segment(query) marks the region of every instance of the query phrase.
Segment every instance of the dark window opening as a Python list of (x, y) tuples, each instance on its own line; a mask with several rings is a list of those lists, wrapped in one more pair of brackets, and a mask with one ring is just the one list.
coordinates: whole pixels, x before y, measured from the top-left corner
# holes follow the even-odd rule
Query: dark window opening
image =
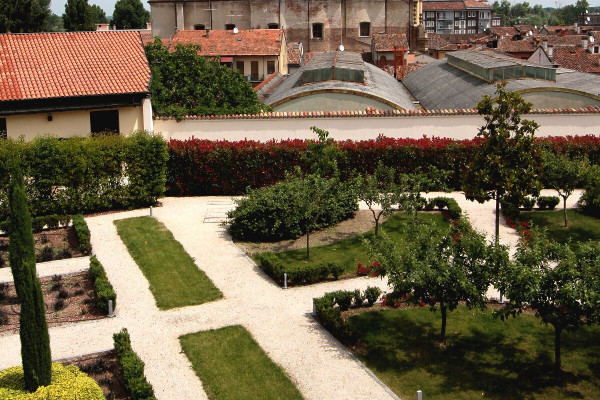
[(205, 25), (203, 24), (198, 24), (194, 25), (194, 30), (205, 30)]
[(225, 27), (226, 30), (233, 30), (235, 28), (235, 24), (226, 24)]
[(323, 24), (321, 23), (316, 23), (312, 25), (312, 35), (313, 39), (323, 39)]
[(240, 73), (240, 74), (244, 75), (244, 61), (236, 61), (236, 68)]
[(361, 22), (359, 26), (359, 36), (362, 37), (369, 37), (370, 35), (370, 23), (368, 22)]
[(268, 29), (279, 29), (279, 24), (275, 23), (272, 23), (268, 24)]
[(7, 137), (7, 129), (6, 118), (0, 118), (0, 139), (6, 139)]
[(258, 73), (259, 66), (258, 61), (251, 61), (251, 78), (253, 81), (257, 81), (259, 78), (259, 71)]
[(119, 124), (119, 114), (118, 110), (107, 110), (105, 111), (90, 111), (90, 117), (91, 131), (93, 134), (98, 133), (120, 133)]
[(275, 72), (275, 62), (273, 61), (267, 61), (267, 74), (269, 75)]

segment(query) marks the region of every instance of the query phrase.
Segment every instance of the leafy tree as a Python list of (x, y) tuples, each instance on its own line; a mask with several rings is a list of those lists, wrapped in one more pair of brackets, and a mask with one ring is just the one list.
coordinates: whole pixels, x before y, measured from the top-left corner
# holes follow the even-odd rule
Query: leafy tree
[(546, 185), (551, 188), (556, 190), (558, 194), (563, 200), (564, 226), (568, 226), (567, 212), (566, 207), (566, 200), (580, 184), (582, 180), (582, 174), (585, 169), (582, 161), (573, 160), (566, 156), (562, 155), (556, 155), (551, 152), (545, 152), (543, 156), (543, 179)]
[(92, 18), (91, 8), (90, 7), (87, 0), (67, 0), (65, 7), (65, 13), (62, 15), (64, 28), (68, 31), (91, 31), (95, 30), (95, 24)]
[(422, 196), (423, 193), (427, 193), (433, 190), (438, 190), (447, 191), (446, 182), (450, 175), (450, 171), (444, 171), (432, 166), (427, 173), (422, 172), (420, 168), (416, 170), (412, 173), (400, 175), (396, 191), (398, 194), (398, 202), (401, 209), (413, 215), (413, 219), (416, 221), (418, 211), (424, 207), (426, 201)]
[(46, 20), (44, 31), (51, 32), (59, 32), (64, 31), (64, 27), (63, 23), (62, 16), (59, 16), (53, 13), (51, 13), (49, 17)]
[(586, 212), (596, 215), (600, 214), (600, 166), (596, 165), (586, 165), (582, 173), (584, 184), (583, 186), (584, 192), (579, 201), (579, 204), (584, 208)]
[(509, 300), (505, 308), (497, 312), (503, 320), (510, 315), (515, 316), (523, 311), (526, 305), (530, 305), (542, 322), (553, 326), (555, 333), (555, 372), (561, 371), (561, 333), (565, 330), (574, 330), (584, 324), (592, 322), (598, 306), (598, 289), (597, 280), (600, 261), (600, 246), (596, 243), (586, 244), (574, 255), (567, 245), (560, 245), (549, 241), (538, 231), (535, 235), (528, 237), (527, 241), (521, 239), (514, 261), (507, 264), (500, 274), (500, 285)]
[(105, 13), (103, 9), (97, 5), (94, 4), (89, 6), (90, 16), (91, 14), (91, 19), (94, 24), (102, 23), (106, 23), (109, 21), (108, 20)]
[(146, 22), (150, 21), (150, 12), (146, 10), (140, 0), (119, 0), (115, 3), (115, 7), (112, 18), (112, 24), (118, 29), (141, 29), (146, 27)]
[(0, 3), (0, 33), (27, 33), (43, 31), (46, 24), (47, 19), (50, 15), (49, 0), (2, 0)]
[[(378, 237), (379, 226), (379, 222), (382, 215), (387, 217), (393, 213), (393, 206), (399, 202), (399, 197), (394, 184), (394, 177), (395, 173), (394, 169), (385, 167), (381, 161), (377, 165), (374, 175), (359, 176), (356, 181), (357, 195), (359, 200), (365, 202), (370, 211), (372, 212), (375, 223), (375, 237)], [(375, 210), (376, 205), (380, 206), (382, 210)]]
[(9, 256), (12, 273), (18, 298), (21, 305), (20, 320), (20, 329), (21, 351), (24, 374), (25, 388), (29, 391), (34, 391), (40, 386), (46, 386), (50, 384), (51, 376), (51, 355), (48, 329), (45, 315), (46, 309), (39, 280), (36, 275), (36, 261), (30, 213), (27, 204), (23, 177), (18, 162), (14, 161), (11, 167), (11, 177), (9, 185), (9, 206), (10, 210), (9, 225)]
[(534, 135), (538, 126), (534, 121), (522, 120), (521, 115), (529, 112), (532, 104), (524, 101), (518, 93), (505, 90), (506, 81), (496, 85), (496, 97), (485, 96), (476, 106), (479, 114), (484, 115), (485, 125), (480, 128), (478, 135), (484, 139), (481, 148), (468, 165), (465, 175), (463, 186), (466, 198), (482, 203), (488, 200), (494, 199), (496, 203), (495, 236), (496, 244), (499, 240), (499, 231), (500, 201), (505, 199), (516, 205), (527, 195), (537, 196), (541, 188), (539, 173), (541, 166), (539, 151), (534, 145)]
[(463, 301), (470, 308), (485, 308), (485, 295), (491, 280), (491, 268), (495, 264), (483, 235), (471, 229), (467, 222), (461, 219), (457, 221), (444, 232), (440, 232), (433, 225), (415, 224), (409, 235), (409, 244), (400, 250), (384, 232), (380, 239), (370, 244), (370, 258), (379, 262), (383, 274), (388, 275), (389, 282), (396, 293), (404, 294), (415, 303), (428, 304), (434, 312), (439, 304), (442, 319), (441, 340), (445, 340), (447, 313), (453, 311)]
[(174, 116), (179, 119), (185, 115), (213, 115), (255, 113), (269, 109), (261, 103), (251, 85), (238, 72), (219, 64), (218, 60), (210, 60), (198, 55), (199, 47), (194, 45), (176, 45), (172, 52), (158, 39), (153, 43), (146, 45), (146, 53), (152, 72), (152, 79), (150, 89), (154, 114), (162, 116)]

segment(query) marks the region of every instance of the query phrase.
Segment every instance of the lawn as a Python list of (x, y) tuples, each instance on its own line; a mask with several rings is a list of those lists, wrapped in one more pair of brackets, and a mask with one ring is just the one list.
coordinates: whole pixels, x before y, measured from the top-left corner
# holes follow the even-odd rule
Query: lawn
[(572, 242), (584, 242), (590, 240), (600, 240), (600, 219), (594, 217), (573, 209), (567, 209), (568, 226), (564, 228), (564, 217), (562, 209), (559, 210), (531, 212), (532, 222), (536, 226), (546, 229), (550, 238), (562, 243), (567, 243), (570, 238)]
[[(368, 248), (364, 243), (364, 239), (374, 237), (374, 229), (364, 233), (327, 245), (310, 248), (310, 259), (306, 260), (306, 248), (275, 253), (285, 265), (312, 265), (333, 262), (339, 263), (345, 267), (345, 273), (355, 273), (359, 262), (366, 265), (369, 261), (368, 254)], [(412, 216), (405, 213), (396, 213), (389, 218), (380, 228), (395, 241), (400, 242), (406, 238), (406, 230)], [(440, 213), (419, 213), (418, 218), (420, 222), (429, 222), (442, 227), (448, 224)], [(251, 257), (259, 264), (260, 254), (256, 254)]]
[(223, 399), (234, 400), (259, 399), (263, 400), (276, 399), (302, 399), (301, 395), (282, 368), (275, 364), (264, 352), (254, 340), (248, 331), (241, 326), (229, 326), (221, 329), (199, 332), (179, 337), (184, 352), (192, 364), (194, 370), (203, 383), (205, 391), (210, 399)]
[(541, 324), (539, 319), (529, 314), (510, 319), (506, 324), (492, 317), (491, 311), (482, 312), (470, 310), (462, 306), (448, 315), (447, 336), (447, 346), (442, 346), (438, 343), (441, 323), (440, 312), (434, 313), (425, 308), (376, 312), (366, 312), (349, 318), (348, 322), (357, 329), (361, 341), (357, 349), (358, 357), (401, 398), (415, 398), (416, 390), (423, 390), (423, 398), (434, 399), (562, 399), (600, 398), (600, 327), (584, 328), (571, 333), (565, 331), (562, 336), (562, 365), (564, 372), (560, 377), (553, 376), (554, 337), (552, 328)]
[(142, 271), (150, 284), (150, 289), (155, 298), (157, 306), (161, 309), (167, 309), (192, 305), (196, 305), (222, 298), (222, 293), (214, 285), (202, 270), (197, 267), (192, 258), (184, 249), (182, 245), (174, 239), (172, 233), (162, 224), (152, 217), (138, 217), (115, 221), (118, 233), (131, 255)]

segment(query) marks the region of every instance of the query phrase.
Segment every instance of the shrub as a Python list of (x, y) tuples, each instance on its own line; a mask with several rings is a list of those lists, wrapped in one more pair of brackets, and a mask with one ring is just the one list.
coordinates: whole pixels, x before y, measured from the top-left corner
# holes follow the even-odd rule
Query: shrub
[(94, 292), (98, 300), (98, 307), (104, 312), (108, 312), (108, 304), (109, 300), (113, 300), (113, 309), (116, 309), (116, 293), (107, 278), (104, 268), (94, 255), (90, 259), (90, 274), (94, 282)]
[(350, 291), (338, 291), (336, 292), (335, 293), (335, 301), (338, 305), (341, 311), (345, 311), (348, 310), (352, 302), (354, 296), (354, 292)]
[(47, 245), (42, 248), (36, 255), (36, 263), (51, 261), (55, 259), (55, 253), (53, 248), (51, 245)]
[[(289, 179), (265, 188), (250, 190), (247, 197), (239, 201), (237, 207), (228, 213), (230, 225), (228, 229), (230, 233), (234, 238), (251, 241), (276, 241), (284, 239), (297, 238), (305, 233), (304, 216), (299, 196), (302, 196), (303, 188), (301, 180), (297, 179)], [(326, 194), (322, 202), (322, 213), (316, 221), (316, 229), (326, 227), (353, 216), (358, 207), (357, 198), (349, 184), (341, 183), (335, 179), (323, 180), (321, 190)]]
[(330, 271), (334, 278), (335, 279), (337, 280), (345, 270), (345, 269), (341, 264), (337, 263), (330, 262), (328, 265)]
[(377, 287), (373, 287), (369, 286), (365, 289), (365, 297), (367, 301), (369, 306), (373, 306), (373, 305), (377, 300), (382, 293), (381, 289)]
[(528, 197), (525, 197), (521, 202), (521, 206), (526, 210), (530, 210), (533, 208), (536, 203), (536, 199)]
[(353, 300), (355, 308), (356, 307), (361, 307), (365, 299), (365, 297), (358, 288), (354, 292)]
[(6, 369), (0, 372), (0, 398), (4, 400), (76, 400), (80, 399), (93, 400), (104, 400), (102, 390), (94, 380), (81, 371), (74, 365), (64, 366), (58, 363), (52, 363), (51, 383), (47, 386), (41, 386), (33, 393), (25, 391), (23, 376), (23, 368), (19, 366)]
[(286, 267), (275, 254), (270, 252), (266, 252), (261, 255), (258, 261), (261, 269), (274, 280), (283, 286), (284, 280), (284, 273), (287, 274), (288, 284), (296, 285), (304, 283), (313, 283), (325, 280), (331, 275), (336, 279), (343, 273), (344, 269), (340, 264), (331, 262), (320, 264), (297, 267)]
[(89, 229), (85, 220), (81, 214), (73, 215), (73, 228), (79, 244), (79, 249), (81, 253), (85, 254), (89, 254), (91, 251), (91, 241), (90, 233)]
[(559, 197), (555, 196), (539, 196), (537, 200), (537, 204), (539, 208), (543, 210), (548, 209), (552, 210), (558, 205), (560, 201)]
[(520, 215), (520, 211), (519, 204), (515, 204), (515, 203), (508, 199), (505, 199), (500, 201), (501, 206), (501, 210), (504, 216), (513, 220), (518, 220)]
[(451, 219), (459, 219), (461, 216), (462, 210), (458, 204), (455, 199), (447, 197), (435, 197), (437, 198), (430, 199), (425, 209), (433, 210), (435, 208), (442, 210), (446, 209)]
[(118, 359), (122, 369), (125, 386), (132, 400), (155, 400), (153, 388), (146, 379), (144, 373), (144, 363), (132, 349), (129, 333), (125, 327), (120, 332), (113, 335), (114, 344)]
[(335, 336), (345, 341), (353, 342), (355, 336), (352, 329), (346, 324), (344, 322), (341, 317), (341, 307), (337, 308), (333, 308), (338, 298), (343, 297), (349, 297), (350, 301), (352, 300), (354, 292), (350, 291), (339, 291), (335, 292), (327, 293), (320, 298), (314, 298), (313, 300), (317, 316), (325, 328)]

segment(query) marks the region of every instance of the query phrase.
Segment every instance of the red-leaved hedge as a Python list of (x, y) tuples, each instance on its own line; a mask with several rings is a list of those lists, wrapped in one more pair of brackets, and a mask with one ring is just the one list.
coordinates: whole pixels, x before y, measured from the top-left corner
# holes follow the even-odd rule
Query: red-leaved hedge
[[(264, 142), (246, 140), (237, 142), (190, 139), (185, 141), (173, 140), (169, 141), (169, 155), (167, 171), (167, 192), (171, 195), (231, 195), (245, 193), (247, 186), (255, 188), (270, 185), (283, 179), (286, 172), (298, 165), (305, 169), (302, 154), (307, 148), (305, 141), (300, 139)], [(373, 140), (335, 142), (340, 151), (339, 168), (343, 179), (355, 173), (372, 173), (379, 160), (401, 172), (410, 172), (420, 167), (425, 172), (432, 166), (451, 172), (450, 186), (459, 190), (461, 176), (470, 158), (479, 151), (481, 139), (455, 140), (445, 138), (395, 139), (382, 136)], [(587, 135), (561, 137), (539, 138), (535, 142), (543, 148), (572, 157), (587, 156), (594, 165), (600, 160), (600, 137)]]

